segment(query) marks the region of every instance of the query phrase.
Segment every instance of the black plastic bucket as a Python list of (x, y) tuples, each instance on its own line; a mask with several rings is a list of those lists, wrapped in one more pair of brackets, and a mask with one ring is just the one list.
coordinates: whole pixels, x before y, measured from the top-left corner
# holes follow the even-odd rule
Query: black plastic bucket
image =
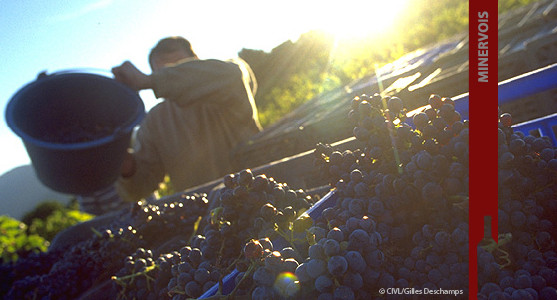
[(58, 192), (73, 194), (88, 194), (113, 184), (119, 175), (124, 156), (130, 144), (130, 139), (134, 128), (141, 121), (145, 114), (145, 107), (138, 93), (111, 78), (89, 73), (63, 72), (50, 75), (44, 75), (23, 87), (12, 97), (6, 108), (6, 120), (9, 127), (22, 139), (38, 178), (47, 186)]

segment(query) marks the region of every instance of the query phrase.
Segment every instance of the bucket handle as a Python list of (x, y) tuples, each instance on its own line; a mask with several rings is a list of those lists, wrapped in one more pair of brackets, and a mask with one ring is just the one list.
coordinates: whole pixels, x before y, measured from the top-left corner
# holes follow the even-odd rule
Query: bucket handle
[(49, 76), (53, 76), (62, 74), (75, 73), (87, 73), (101, 75), (105, 76), (109, 75), (109, 77), (113, 78), (113, 74), (111, 70), (100, 68), (86, 67), (82, 67), (84, 68), (75, 68), (56, 71), (53, 72), (49, 74), (48, 75), (46, 70), (41, 71), (37, 76), (37, 80), (39, 80), (45, 78)]

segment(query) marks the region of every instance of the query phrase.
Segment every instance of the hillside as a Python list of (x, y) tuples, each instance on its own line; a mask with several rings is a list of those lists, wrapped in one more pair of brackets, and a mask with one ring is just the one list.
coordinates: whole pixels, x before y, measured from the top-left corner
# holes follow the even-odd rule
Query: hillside
[(35, 208), (38, 203), (48, 200), (54, 200), (66, 204), (70, 201), (72, 196), (56, 192), (43, 185), (38, 179), (31, 165), (24, 165), (15, 168), (5, 173), (0, 176), (0, 215), (7, 215), (13, 218), (21, 219), (25, 213)]

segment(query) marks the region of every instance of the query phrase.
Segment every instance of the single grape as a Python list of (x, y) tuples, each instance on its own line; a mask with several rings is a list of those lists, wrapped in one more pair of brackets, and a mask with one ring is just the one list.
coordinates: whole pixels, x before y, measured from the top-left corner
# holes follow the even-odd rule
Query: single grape
[(344, 257), (342, 256), (334, 256), (329, 259), (327, 264), (327, 268), (330, 274), (334, 276), (340, 276), (344, 274), (347, 271), (348, 267), (348, 263)]

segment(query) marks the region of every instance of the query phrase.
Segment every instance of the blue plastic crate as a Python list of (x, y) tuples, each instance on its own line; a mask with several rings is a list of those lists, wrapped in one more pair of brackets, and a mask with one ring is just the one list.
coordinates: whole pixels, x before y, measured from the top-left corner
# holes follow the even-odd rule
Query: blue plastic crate
[[(498, 95), (499, 105), (547, 91), (557, 88), (557, 64), (553, 64), (548, 66), (513, 78), (499, 83)], [(552, 140), (553, 145), (557, 145), (557, 140), (554, 128), (557, 127), (557, 113), (551, 112), (547, 113), (552, 113), (544, 117), (513, 125), (513, 129), (520, 131), (526, 134), (538, 134), (541, 136), (547, 136)]]
[[(519, 99), (531, 96), (557, 88), (557, 64), (553, 64), (543, 68), (500, 82), (498, 86), (498, 101), (499, 105), (519, 100)], [(541, 136), (547, 136), (551, 138), (554, 145), (557, 145), (557, 140), (555, 131), (553, 127), (557, 127), (557, 113), (552, 112), (548, 112), (550, 115), (518, 124), (514, 125), (513, 128), (527, 134), (534, 132), (538, 132)], [(452, 98), (455, 102), (455, 108), (461, 115), (462, 119), (469, 120), (469, 94), (466, 93)], [(407, 123), (413, 127), (412, 116), (431, 106), (427, 105), (414, 110), (408, 113)]]
[(533, 120), (517, 124), (513, 126), (513, 129), (520, 131), (527, 135), (530, 134), (532, 135), (547, 136), (552, 140), (553, 145), (557, 145), (556, 131), (557, 129), (557, 113), (555, 113), (544, 117)]

